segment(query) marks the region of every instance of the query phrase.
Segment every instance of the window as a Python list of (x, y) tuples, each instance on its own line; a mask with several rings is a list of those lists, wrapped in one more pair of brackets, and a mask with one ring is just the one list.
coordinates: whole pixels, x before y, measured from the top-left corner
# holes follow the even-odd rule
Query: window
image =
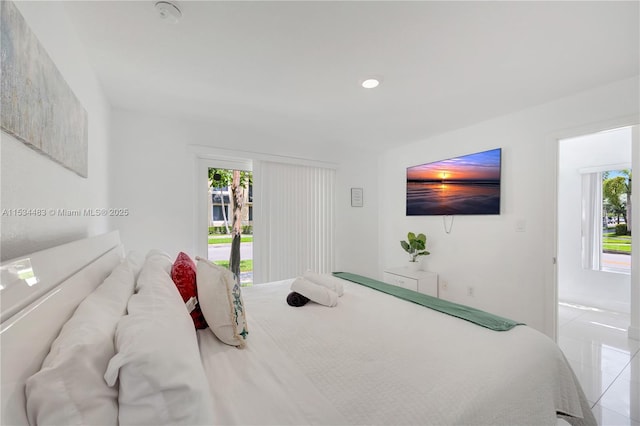
[[(207, 183), (209, 188), (211, 216), (209, 218), (208, 259), (225, 267), (230, 267), (230, 257), (239, 260), (238, 278), (242, 286), (253, 284), (253, 264), (252, 211), (252, 201), (249, 196), (251, 192), (252, 172), (247, 170), (208, 167)], [(241, 234), (240, 245), (236, 252), (232, 252), (232, 234), (235, 235), (235, 229)], [(236, 181), (239, 185), (234, 188)]]
[(601, 270), (611, 270), (630, 271), (631, 239), (630, 211), (631, 181), (631, 169), (605, 171), (601, 174), (602, 184), (602, 249)]
[(629, 221), (631, 208), (630, 201), (631, 188), (630, 181), (632, 173), (630, 169), (615, 169), (598, 172), (582, 174), (582, 211), (583, 267), (587, 269), (626, 273), (630, 273), (631, 265), (631, 231), (632, 225)]
[(217, 189), (219, 188), (215, 188), (211, 191), (213, 191), (212, 196), (212, 202), (215, 203), (221, 203), (223, 202), (228, 205), (230, 202), (230, 197), (228, 192), (226, 189), (223, 191), (221, 196), (221, 190)]
[(229, 216), (229, 212), (228, 205), (224, 205), (224, 214), (223, 211), (223, 206), (221, 205), (214, 205), (212, 206), (213, 210), (212, 215), (213, 221), (225, 221)]

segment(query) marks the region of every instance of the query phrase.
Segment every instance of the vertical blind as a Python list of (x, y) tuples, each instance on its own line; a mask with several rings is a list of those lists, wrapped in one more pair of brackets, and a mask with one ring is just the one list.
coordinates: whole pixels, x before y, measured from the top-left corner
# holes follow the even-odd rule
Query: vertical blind
[(584, 173), (582, 176), (582, 218), (581, 222), (582, 236), (582, 267), (585, 269), (600, 270), (602, 239), (601, 235), (602, 223), (602, 173)]
[(331, 272), (334, 265), (333, 253), (334, 239), (334, 195), (335, 169), (296, 165), (265, 161), (254, 162), (254, 257), (254, 284), (297, 277), (309, 269), (321, 273)]

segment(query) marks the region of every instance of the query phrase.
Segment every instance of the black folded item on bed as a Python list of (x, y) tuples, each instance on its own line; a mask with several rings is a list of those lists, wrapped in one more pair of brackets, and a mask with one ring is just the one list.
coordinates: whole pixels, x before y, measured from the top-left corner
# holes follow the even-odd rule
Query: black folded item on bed
[(299, 307), (305, 305), (310, 299), (296, 292), (291, 292), (287, 297), (287, 301), (288, 305), (295, 307)]
[(333, 275), (340, 278), (362, 285), (429, 308), (476, 324), (495, 331), (506, 331), (518, 325), (524, 324), (492, 314), (486, 312), (475, 308), (451, 302), (411, 290), (389, 284), (362, 276), (346, 272), (334, 272)]

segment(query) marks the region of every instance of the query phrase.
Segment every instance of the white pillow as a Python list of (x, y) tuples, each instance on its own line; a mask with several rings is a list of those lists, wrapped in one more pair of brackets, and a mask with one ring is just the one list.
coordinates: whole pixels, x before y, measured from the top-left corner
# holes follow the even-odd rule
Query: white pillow
[(240, 347), (244, 346), (248, 333), (245, 311), (240, 289), (231, 271), (202, 258), (196, 257), (197, 263), (197, 270), (196, 279), (200, 306), (206, 320), (214, 334), (223, 342), (229, 345)]
[(123, 425), (183, 425), (214, 424), (212, 398), (200, 358), (196, 333), (191, 319), (179, 293), (170, 276), (171, 260), (160, 254), (150, 254), (147, 258), (138, 279), (138, 292), (130, 298), (127, 315), (118, 323), (116, 334), (116, 346), (118, 353), (110, 361), (104, 377), (109, 384), (114, 384), (119, 378), (119, 423)]
[(108, 386), (103, 377), (109, 361), (115, 354), (114, 339), (116, 324), (126, 312), (127, 302), (134, 289), (135, 274), (139, 271), (128, 258), (117, 266), (108, 278), (81, 302), (52, 345), (40, 371), (26, 380), (27, 415), (30, 424), (83, 425), (114, 425), (118, 423), (117, 389)]
[(146, 258), (147, 259), (151, 258), (149, 257), (159, 256), (164, 257), (168, 260), (171, 261), (171, 258), (168, 253), (158, 249), (152, 249), (147, 253)]
[(127, 259), (133, 268), (136, 281), (143, 265), (145, 261), (145, 255), (139, 251), (133, 250), (127, 254)]

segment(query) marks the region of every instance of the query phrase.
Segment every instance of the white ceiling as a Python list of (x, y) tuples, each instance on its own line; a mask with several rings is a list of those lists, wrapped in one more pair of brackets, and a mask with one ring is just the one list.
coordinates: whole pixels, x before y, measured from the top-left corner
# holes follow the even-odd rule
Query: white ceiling
[[(65, 5), (113, 106), (226, 124), (247, 130), (275, 143), (304, 146), (381, 150), (536, 105), (639, 73), (639, 2), (592, 1), (588, 2), (363, 2), (176, 1), (184, 16), (175, 26), (160, 20), (151, 1), (89, 1), (69, 2)], [(378, 89), (364, 90), (358, 82), (373, 75), (383, 77)]]

